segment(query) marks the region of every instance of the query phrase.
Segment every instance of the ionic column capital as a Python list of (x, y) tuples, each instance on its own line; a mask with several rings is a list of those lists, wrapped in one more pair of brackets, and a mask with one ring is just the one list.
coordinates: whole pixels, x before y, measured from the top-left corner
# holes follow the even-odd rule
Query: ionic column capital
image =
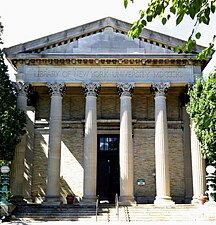
[(48, 83), (46, 84), (49, 89), (49, 92), (51, 96), (63, 96), (64, 93), (66, 88), (65, 84), (54, 82), (56, 83)]
[(96, 82), (90, 82), (88, 83), (84, 83), (82, 84), (84, 91), (85, 96), (97, 96), (100, 90), (100, 83)]
[(13, 85), (15, 89), (18, 96), (27, 96), (29, 91), (30, 84), (29, 83), (25, 83), (20, 81), (16, 82), (13, 82)]
[(120, 96), (130, 96), (131, 98), (134, 88), (134, 83), (124, 83), (120, 82), (122, 83), (117, 83), (118, 92)]
[(168, 90), (169, 86), (170, 88), (170, 83), (168, 82), (164, 82), (166, 83), (159, 82), (161, 83), (152, 83), (151, 90), (152, 88), (152, 92), (155, 97), (160, 96), (165, 96), (167, 94)]

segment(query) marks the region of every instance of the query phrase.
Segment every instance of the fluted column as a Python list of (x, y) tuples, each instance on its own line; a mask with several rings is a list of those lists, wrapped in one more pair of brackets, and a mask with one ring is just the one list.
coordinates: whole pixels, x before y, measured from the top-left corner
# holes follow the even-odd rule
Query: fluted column
[(86, 97), (85, 116), (85, 128), (84, 151), (84, 185), (83, 202), (88, 203), (92, 203), (96, 201), (96, 193), (97, 165), (97, 96), (99, 92), (100, 87), (100, 83), (95, 83), (91, 82), (89, 83), (85, 83), (83, 84), (84, 92)]
[(201, 195), (205, 195), (206, 184), (205, 175), (205, 162), (202, 156), (200, 143), (199, 142), (194, 131), (194, 125), (195, 125), (193, 120), (191, 120), (191, 152), (192, 164), (192, 168), (193, 188), (193, 196), (192, 203), (199, 203), (199, 200), (198, 200)]
[(120, 199), (119, 197), (120, 204), (126, 205), (135, 203), (134, 202), (133, 177), (134, 170), (133, 165), (133, 155), (132, 132), (132, 109), (131, 102), (132, 92), (134, 88), (134, 84), (132, 83), (118, 83), (117, 86), (120, 96), (120, 147), (119, 151), (120, 169)]
[[(21, 139), (21, 140), (17, 145), (15, 151), (15, 155), (14, 157), (12, 171), (11, 190), (13, 196), (12, 198), (12, 202), (20, 204), (25, 202), (23, 198), (24, 196), (23, 188), (24, 180), (24, 171), (25, 169), (24, 162), (26, 147), (26, 134), (24, 134)], [(29, 88), (29, 84), (27, 83), (18, 82), (16, 83), (15, 84), (16, 90), (18, 94), (17, 99), (17, 106), (18, 108), (26, 113), (27, 109), (27, 95)]]
[(168, 130), (167, 125), (166, 102), (166, 94), (168, 90), (169, 84), (170, 83), (156, 83), (152, 85), (152, 89), (155, 97), (155, 150), (156, 172), (156, 197), (154, 203), (156, 205), (170, 205), (175, 203), (171, 200), (170, 193), (170, 181), (169, 168), (168, 145)]
[(52, 204), (60, 204), (60, 173), (61, 151), (61, 144), (62, 122), (62, 98), (65, 87), (64, 84), (56, 83), (48, 83), (47, 85), (50, 91), (51, 96), (50, 115), (49, 135), (48, 152), (48, 163), (47, 180), (47, 184), (45, 202), (43, 203)]

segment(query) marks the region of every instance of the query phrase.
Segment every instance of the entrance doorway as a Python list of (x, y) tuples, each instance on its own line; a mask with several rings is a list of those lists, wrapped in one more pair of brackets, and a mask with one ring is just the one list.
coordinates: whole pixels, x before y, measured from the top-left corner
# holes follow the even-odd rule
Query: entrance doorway
[(119, 172), (119, 135), (98, 135), (98, 144), (97, 165), (97, 195), (99, 195), (100, 200), (107, 201), (110, 203), (114, 203), (116, 192), (119, 196), (119, 189), (120, 191), (119, 184), (120, 184), (119, 177), (120, 177)]

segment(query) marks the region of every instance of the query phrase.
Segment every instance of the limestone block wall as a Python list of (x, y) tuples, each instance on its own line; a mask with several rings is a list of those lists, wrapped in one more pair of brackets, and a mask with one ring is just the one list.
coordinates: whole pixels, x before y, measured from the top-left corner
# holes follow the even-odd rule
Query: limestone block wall
[(44, 196), (45, 196), (46, 186), (47, 171), (48, 161), (48, 136), (49, 138), (48, 130), (45, 130), (44, 127), (42, 128), (36, 128), (35, 131), (34, 155), (33, 160), (33, 169), (32, 190), (32, 198), (33, 202), (37, 202), (38, 203), (42, 201)]
[[(83, 134), (84, 130), (83, 128), (83, 124), (63, 124), (62, 136), (61, 151), (61, 176), (60, 180), (61, 192), (62, 200), (65, 200), (65, 196), (70, 193), (72, 193), (78, 196), (82, 196), (83, 188)], [(33, 171), (32, 190), (32, 197), (34, 201), (38, 202), (42, 201), (46, 191), (46, 183), (48, 160), (48, 141), (49, 135), (47, 130), (43, 128), (37, 128), (35, 131), (35, 142), (33, 162), (34, 167)]]
[(63, 98), (63, 104), (62, 106), (63, 110), (62, 119), (63, 121), (74, 120), (81, 120), (85, 118), (85, 99), (84, 95), (69, 95), (65, 94)]
[[(155, 169), (155, 165), (154, 144), (154, 129), (134, 129), (133, 145), (134, 155), (134, 195), (139, 198), (136, 200), (139, 202), (143, 202), (148, 203), (152, 201), (154, 197), (156, 192), (155, 187), (155, 175), (154, 177)], [(140, 187), (137, 183), (137, 179), (145, 179), (145, 185)]]
[[(154, 133), (154, 129), (134, 129), (133, 145), (134, 151), (134, 184), (135, 196), (138, 197), (137, 202), (141, 201), (147, 203), (152, 203), (156, 193), (155, 173), (155, 166)], [(171, 195), (175, 200), (180, 201), (184, 200), (185, 190), (184, 165), (183, 140), (182, 136), (183, 134), (182, 129), (173, 130), (175, 129), (169, 129), (168, 133), (169, 149), (170, 171), (170, 185)], [(137, 179), (145, 179), (145, 185), (140, 187), (137, 183)]]
[(120, 117), (120, 99), (118, 95), (117, 94), (115, 95), (99, 95), (97, 99), (97, 118), (100, 119), (119, 119)]
[(177, 200), (180, 199), (184, 198), (185, 194), (185, 187), (184, 166), (184, 154), (183, 137), (183, 133), (181, 129), (169, 129), (168, 134), (169, 149), (170, 171), (170, 186), (171, 196)]
[[(154, 98), (149, 89), (139, 89), (135, 91), (132, 100), (132, 108), (133, 118), (136, 122), (133, 123), (133, 139), (134, 161), (134, 193), (136, 197), (139, 197), (139, 201), (149, 203), (153, 201), (156, 193), (155, 186), (155, 153), (154, 146), (155, 142), (154, 133)], [(65, 195), (72, 193), (81, 197), (83, 193), (83, 154), (84, 132), (85, 104), (85, 98), (81, 88), (75, 92), (69, 87), (63, 97), (63, 111), (62, 134), (61, 174), (60, 182), (62, 199), (65, 200)], [(169, 127), (168, 131), (169, 147), (170, 170), (171, 196), (177, 199), (183, 199), (185, 194), (184, 161), (184, 154), (183, 131), (181, 128), (182, 119), (179, 98), (180, 88), (172, 88), (167, 96), (168, 123)], [(49, 130), (48, 128), (50, 97), (46, 89), (39, 94), (36, 110), (36, 119), (34, 139), (33, 176), (32, 181), (32, 196), (35, 201), (41, 201), (46, 191), (47, 162), (48, 150), (48, 140)], [(115, 119), (119, 120), (120, 110), (120, 98), (114, 87), (110, 92), (102, 89), (97, 99), (97, 115), (98, 119)], [(119, 123), (112, 124), (108, 123), (102, 126), (98, 124), (98, 129), (110, 129), (106, 132), (112, 132), (112, 125), (114, 130), (117, 131)], [(137, 186), (137, 179), (141, 178), (145, 179), (146, 184), (143, 186)]]
[(83, 194), (83, 155), (84, 141), (83, 137), (84, 133), (84, 124), (76, 124), (74, 125), (70, 125), (70, 128), (63, 128), (62, 133), (61, 165), (61, 196), (64, 196), (63, 200), (65, 200), (65, 196), (70, 193), (72, 193), (77, 196), (82, 196)]
[(35, 111), (34, 107), (29, 107), (31, 106), (27, 107), (27, 113), (26, 136), (26, 145), (24, 163), (24, 181), (23, 185), (24, 189), (24, 197), (27, 201), (31, 201), (31, 195), (33, 172), (33, 165), (34, 147), (34, 127), (35, 115)]

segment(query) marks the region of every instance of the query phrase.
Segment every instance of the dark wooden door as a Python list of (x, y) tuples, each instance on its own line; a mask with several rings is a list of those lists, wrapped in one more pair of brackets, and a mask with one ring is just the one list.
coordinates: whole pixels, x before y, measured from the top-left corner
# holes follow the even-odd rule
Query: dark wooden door
[(98, 154), (97, 175), (97, 195), (99, 195), (100, 200), (108, 201), (110, 203), (114, 203), (116, 192), (119, 196), (119, 136), (117, 135), (99, 135), (98, 138)]

